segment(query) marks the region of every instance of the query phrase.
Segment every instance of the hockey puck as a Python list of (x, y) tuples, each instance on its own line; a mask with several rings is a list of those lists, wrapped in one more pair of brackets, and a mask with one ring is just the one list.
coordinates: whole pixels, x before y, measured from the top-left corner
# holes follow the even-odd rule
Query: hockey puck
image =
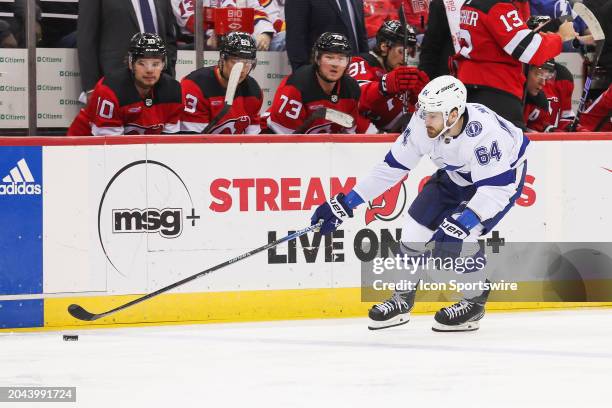
[(63, 340), (66, 341), (78, 341), (78, 335), (63, 335)]

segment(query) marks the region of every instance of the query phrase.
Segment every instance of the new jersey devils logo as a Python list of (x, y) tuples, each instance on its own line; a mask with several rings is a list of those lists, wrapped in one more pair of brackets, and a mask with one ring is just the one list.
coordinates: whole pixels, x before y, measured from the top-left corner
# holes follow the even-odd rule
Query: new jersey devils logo
[(402, 213), (405, 207), (407, 199), (407, 194), (404, 182), (407, 178), (406, 176), (391, 188), (370, 202), (365, 214), (365, 223), (367, 225), (376, 219), (383, 221), (391, 221), (399, 217)]
[(251, 122), (249, 116), (244, 115), (239, 117), (230, 119), (217, 126), (213, 129), (212, 133), (217, 134), (245, 134), (247, 128)]

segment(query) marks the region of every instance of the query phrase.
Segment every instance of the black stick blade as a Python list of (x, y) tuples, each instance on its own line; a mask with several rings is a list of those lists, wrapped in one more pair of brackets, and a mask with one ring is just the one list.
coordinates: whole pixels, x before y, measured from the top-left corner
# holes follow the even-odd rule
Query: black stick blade
[(68, 308), (68, 310), (69, 314), (73, 316), (75, 318), (84, 321), (92, 321), (97, 319), (98, 315), (93, 314), (87, 311), (82, 307), (76, 304), (71, 304)]

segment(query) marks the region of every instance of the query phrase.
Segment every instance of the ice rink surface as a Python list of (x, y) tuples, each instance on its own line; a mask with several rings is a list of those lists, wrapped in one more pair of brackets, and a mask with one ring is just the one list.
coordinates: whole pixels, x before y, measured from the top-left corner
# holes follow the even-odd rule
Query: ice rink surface
[[(591, 408), (612, 406), (612, 308), (568, 311), (505, 313), (491, 313), (485, 316), (479, 331), (467, 333), (436, 333), (431, 330), (432, 316), (415, 315), (409, 324), (386, 330), (368, 331), (366, 319), (343, 319), (109, 329), (79, 330), (79, 342), (62, 341), (62, 332), (0, 334), (0, 386), (77, 386), (77, 403), (52, 403), (53, 407), (117, 408), (192, 407), (384, 407), (388, 406), (412, 408), (455, 406), (460, 407), (554, 407)], [(46, 406), (39, 403), (0, 403), (0, 408)]]

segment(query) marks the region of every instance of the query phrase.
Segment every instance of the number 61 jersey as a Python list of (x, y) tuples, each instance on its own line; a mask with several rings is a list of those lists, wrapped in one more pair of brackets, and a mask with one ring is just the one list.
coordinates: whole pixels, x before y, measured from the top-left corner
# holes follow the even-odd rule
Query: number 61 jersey
[(126, 68), (111, 75), (102, 78), (97, 84), (89, 99), (88, 105), (82, 109), (71, 125), (67, 132), (67, 136), (109, 136), (113, 135), (166, 134), (178, 133), (180, 129), (180, 119), (183, 109), (182, 98), (180, 84), (173, 78), (163, 73), (153, 88), (150, 98), (143, 99), (139, 94), (134, 84), (134, 80), (130, 71)]
[(447, 173), (452, 182), (460, 187), (474, 186), (477, 190), (467, 205), (483, 220), (493, 217), (507, 206), (511, 197), (516, 193), (517, 183), (524, 169), (516, 170), (526, 159), (525, 155), (529, 140), (521, 130), (483, 105), (467, 102), (462, 131), (447, 144), (441, 137), (429, 138), (426, 131), (425, 124), (418, 111), (412, 118), (406, 130), (399, 136), (382, 163), (378, 164), (367, 178), (361, 180), (355, 187), (355, 191), (366, 201), (373, 199), (391, 187), (417, 165), (423, 155), (429, 155), (436, 166)]

